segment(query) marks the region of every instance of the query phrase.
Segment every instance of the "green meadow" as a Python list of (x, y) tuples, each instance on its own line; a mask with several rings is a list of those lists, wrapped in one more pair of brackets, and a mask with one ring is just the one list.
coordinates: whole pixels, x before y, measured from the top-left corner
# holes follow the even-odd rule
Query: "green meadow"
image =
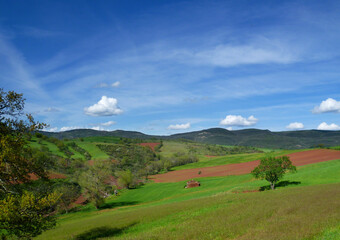
[[(108, 159), (109, 157), (106, 153), (100, 150), (96, 145), (100, 143), (101, 144), (105, 143), (106, 144), (113, 144), (118, 142), (120, 138), (114, 137), (85, 137), (87, 138), (82, 138), (82, 142), (80, 139), (70, 140), (64, 141), (65, 144), (73, 142), (77, 144), (80, 147), (89, 152), (92, 157), (93, 160), (97, 160)], [(29, 145), (34, 148), (39, 148), (42, 146), (47, 147), (49, 151), (50, 152), (55, 155), (60, 156), (65, 158), (66, 157), (65, 153), (64, 153), (58, 149), (58, 148), (54, 143), (47, 141), (43, 139), (39, 139), (36, 137), (31, 137), (33, 138), (29, 141)], [(80, 159), (85, 160), (84, 156), (77, 151), (71, 147), (68, 148), (73, 154), (71, 158), (74, 159)]]
[(100, 150), (96, 145), (98, 142), (87, 141), (83, 140), (85, 141), (74, 141), (77, 145), (89, 152), (92, 157), (93, 160), (97, 160), (108, 159), (109, 157), (106, 153)]
[(297, 173), (286, 175), (275, 191), (269, 191), (251, 192), (268, 188), (268, 182), (253, 179), (250, 174), (237, 176), (199, 178), (202, 187), (188, 189), (184, 188), (185, 182), (171, 183), (148, 183), (139, 188), (130, 190), (122, 190), (119, 196), (106, 199), (100, 210), (95, 210), (94, 206), (88, 205), (77, 212), (61, 215), (56, 228), (44, 233), (36, 239), (97, 239), (101, 238), (116, 239), (319, 239), (339, 239), (340, 205), (340, 159), (299, 167)]
[(224, 156), (216, 157), (200, 157), (200, 161), (172, 168), (174, 170), (189, 169), (194, 168), (198, 168), (214, 166), (218, 166), (227, 164), (240, 163), (258, 160), (264, 157), (269, 154), (272, 156), (280, 156), (296, 152), (305, 151), (303, 150), (273, 150), (275, 151), (261, 153), (241, 154), (237, 154)]
[(45, 140), (36, 138), (37, 137), (31, 137), (33, 138), (29, 141), (29, 145), (34, 148), (40, 148), (42, 146), (47, 147), (50, 152), (58, 156), (65, 157), (67, 156), (63, 153), (64, 152), (59, 151), (58, 147), (54, 144)]

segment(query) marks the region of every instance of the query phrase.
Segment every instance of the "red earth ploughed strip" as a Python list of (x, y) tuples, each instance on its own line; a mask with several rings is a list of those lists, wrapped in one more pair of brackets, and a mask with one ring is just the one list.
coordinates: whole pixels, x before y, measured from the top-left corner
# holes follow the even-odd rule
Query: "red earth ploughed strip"
[(148, 142), (146, 143), (141, 143), (138, 145), (142, 146), (149, 147), (154, 151), (155, 151), (155, 147), (159, 145), (161, 143), (154, 143)]
[[(148, 178), (151, 179), (158, 183), (161, 182), (177, 182), (200, 177), (213, 177), (220, 176), (237, 175), (248, 174), (258, 165), (260, 161), (256, 159), (256, 161), (218, 166), (200, 168), (188, 169), (173, 171), (163, 174), (153, 175)], [(340, 159), (340, 151), (335, 150), (323, 149), (313, 150), (305, 151), (289, 154), (288, 155), (295, 166), (299, 166), (321, 162)], [(202, 173), (198, 174), (199, 170)]]

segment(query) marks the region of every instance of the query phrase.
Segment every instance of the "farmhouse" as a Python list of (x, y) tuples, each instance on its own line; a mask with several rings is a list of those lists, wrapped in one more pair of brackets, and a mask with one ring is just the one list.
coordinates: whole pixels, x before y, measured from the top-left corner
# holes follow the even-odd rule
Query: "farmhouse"
[(189, 181), (188, 181), (185, 187), (185, 188), (189, 188), (198, 187), (200, 186), (200, 183), (197, 181), (191, 180)]

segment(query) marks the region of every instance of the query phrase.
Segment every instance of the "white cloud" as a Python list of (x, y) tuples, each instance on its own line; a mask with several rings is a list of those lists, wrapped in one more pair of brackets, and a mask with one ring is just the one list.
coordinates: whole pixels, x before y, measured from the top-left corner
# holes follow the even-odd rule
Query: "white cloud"
[(88, 129), (90, 129), (100, 131), (108, 131), (106, 129), (100, 126), (95, 126)]
[(238, 46), (226, 45), (220, 45), (212, 49), (196, 53), (195, 57), (198, 62), (223, 67), (229, 67), (238, 65), (243, 64), (255, 64), (278, 63), (289, 63), (293, 62), (297, 60), (292, 54), (281, 46), (274, 46), (259, 45), (256, 44), (252, 45), (243, 45)]
[(46, 112), (59, 112), (60, 110), (56, 108), (50, 107), (48, 107), (48, 108), (43, 111)]
[(107, 121), (109, 122), (100, 123), (92, 124), (88, 124), (92, 127), (86, 128), (89, 129), (104, 131), (108, 131), (110, 130), (106, 128), (109, 127), (117, 123), (114, 121)]
[(328, 125), (326, 122), (322, 122), (317, 128), (319, 130), (340, 130), (340, 126), (336, 124), (333, 123)]
[(258, 121), (258, 119), (257, 119), (252, 115), (249, 117), (247, 119), (239, 115), (227, 115), (226, 118), (220, 121), (220, 125), (229, 126), (250, 126), (255, 125)]
[(118, 81), (115, 82), (111, 84), (110, 84), (103, 82), (96, 85), (95, 88), (107, 88), (111, 87), (115, 88), (120, 86), (120, 82)]
[(107, 121), (109, 122), (101, 123), (98, 125), (105, 126), (111, 126), (117, 123), (114, 121)]
[(304, 128), (304, 124), (302, 123), (297, 122), (293, 122), (286, 126), (287, 129), (295, 130), (299, 129), (303, 129)]
[(227, 127), (226, 129), (230, 131), (234, 130), (233, 129), (232, 127)]
[(100, 83), (95, 86), (97, 88), (107, 88), (109, 85), (106, 83)]
[(111, 87), (119, 87), (120, 83), (121, 82), (117, 81), (113, 83), (112, 82)]
[(105, 96), (102, 96), (101, 100), (97, 103), (87, 108), (84, 108), (85, 115), (86, 114), (92, 116), (107, 116), (118, 115), (122, 113), (123, 112), (117, 105), (118, 102), (117, 99), (113, 98), (109, 98)]
[(185, 123), (187, 124), (181, 124), (169, 125), (167, 129), (172, 130), (182, 130), (187, 129), (191, 127), (190, 123)]
[(77, 129), (84, 129), (84, 128), (77, 126), (63, 126), (65, 127), (61, 127), (59, 131), (61, 132), (66, 131)]
[(52, 128), (43, 129), (43, 131), (50, 132), (57, 132), (58, 130), (58, 128), (56, 127)]
[(320, 105), (315, 107), (312, 111), (314, 113), (318, 113), (335, 112), (340, 113), (340, 101), (336, 101), (336, 100), (332, 98), (328, 98), (327, 100), (323, 101), (322, 101)]

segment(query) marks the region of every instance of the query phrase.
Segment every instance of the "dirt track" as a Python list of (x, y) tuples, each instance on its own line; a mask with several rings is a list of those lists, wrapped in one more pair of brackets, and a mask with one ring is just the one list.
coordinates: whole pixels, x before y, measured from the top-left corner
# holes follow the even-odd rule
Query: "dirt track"
[[(259, 163), (259, 160), (255, 161), (247, 162), (243, 163), (231, 164), (219, 166), (190, 169), (180, 170), (170, 172), (163, 174), (155, 175), (148, 177), (156, 182), (176, 182), (190, 179), (200, 177), (224, 176), (231, 175), (238, 175), (250, 173)], [(318, 150), (313, 150), (294, 153), (288, 155), (295, 166), (300, 166), (315, 163), (332, 160), (340, 159), (340, 151), (335, 150), (321, 149), (316, 149)], [(197, 173), (201, 170), (201, 174)]]

